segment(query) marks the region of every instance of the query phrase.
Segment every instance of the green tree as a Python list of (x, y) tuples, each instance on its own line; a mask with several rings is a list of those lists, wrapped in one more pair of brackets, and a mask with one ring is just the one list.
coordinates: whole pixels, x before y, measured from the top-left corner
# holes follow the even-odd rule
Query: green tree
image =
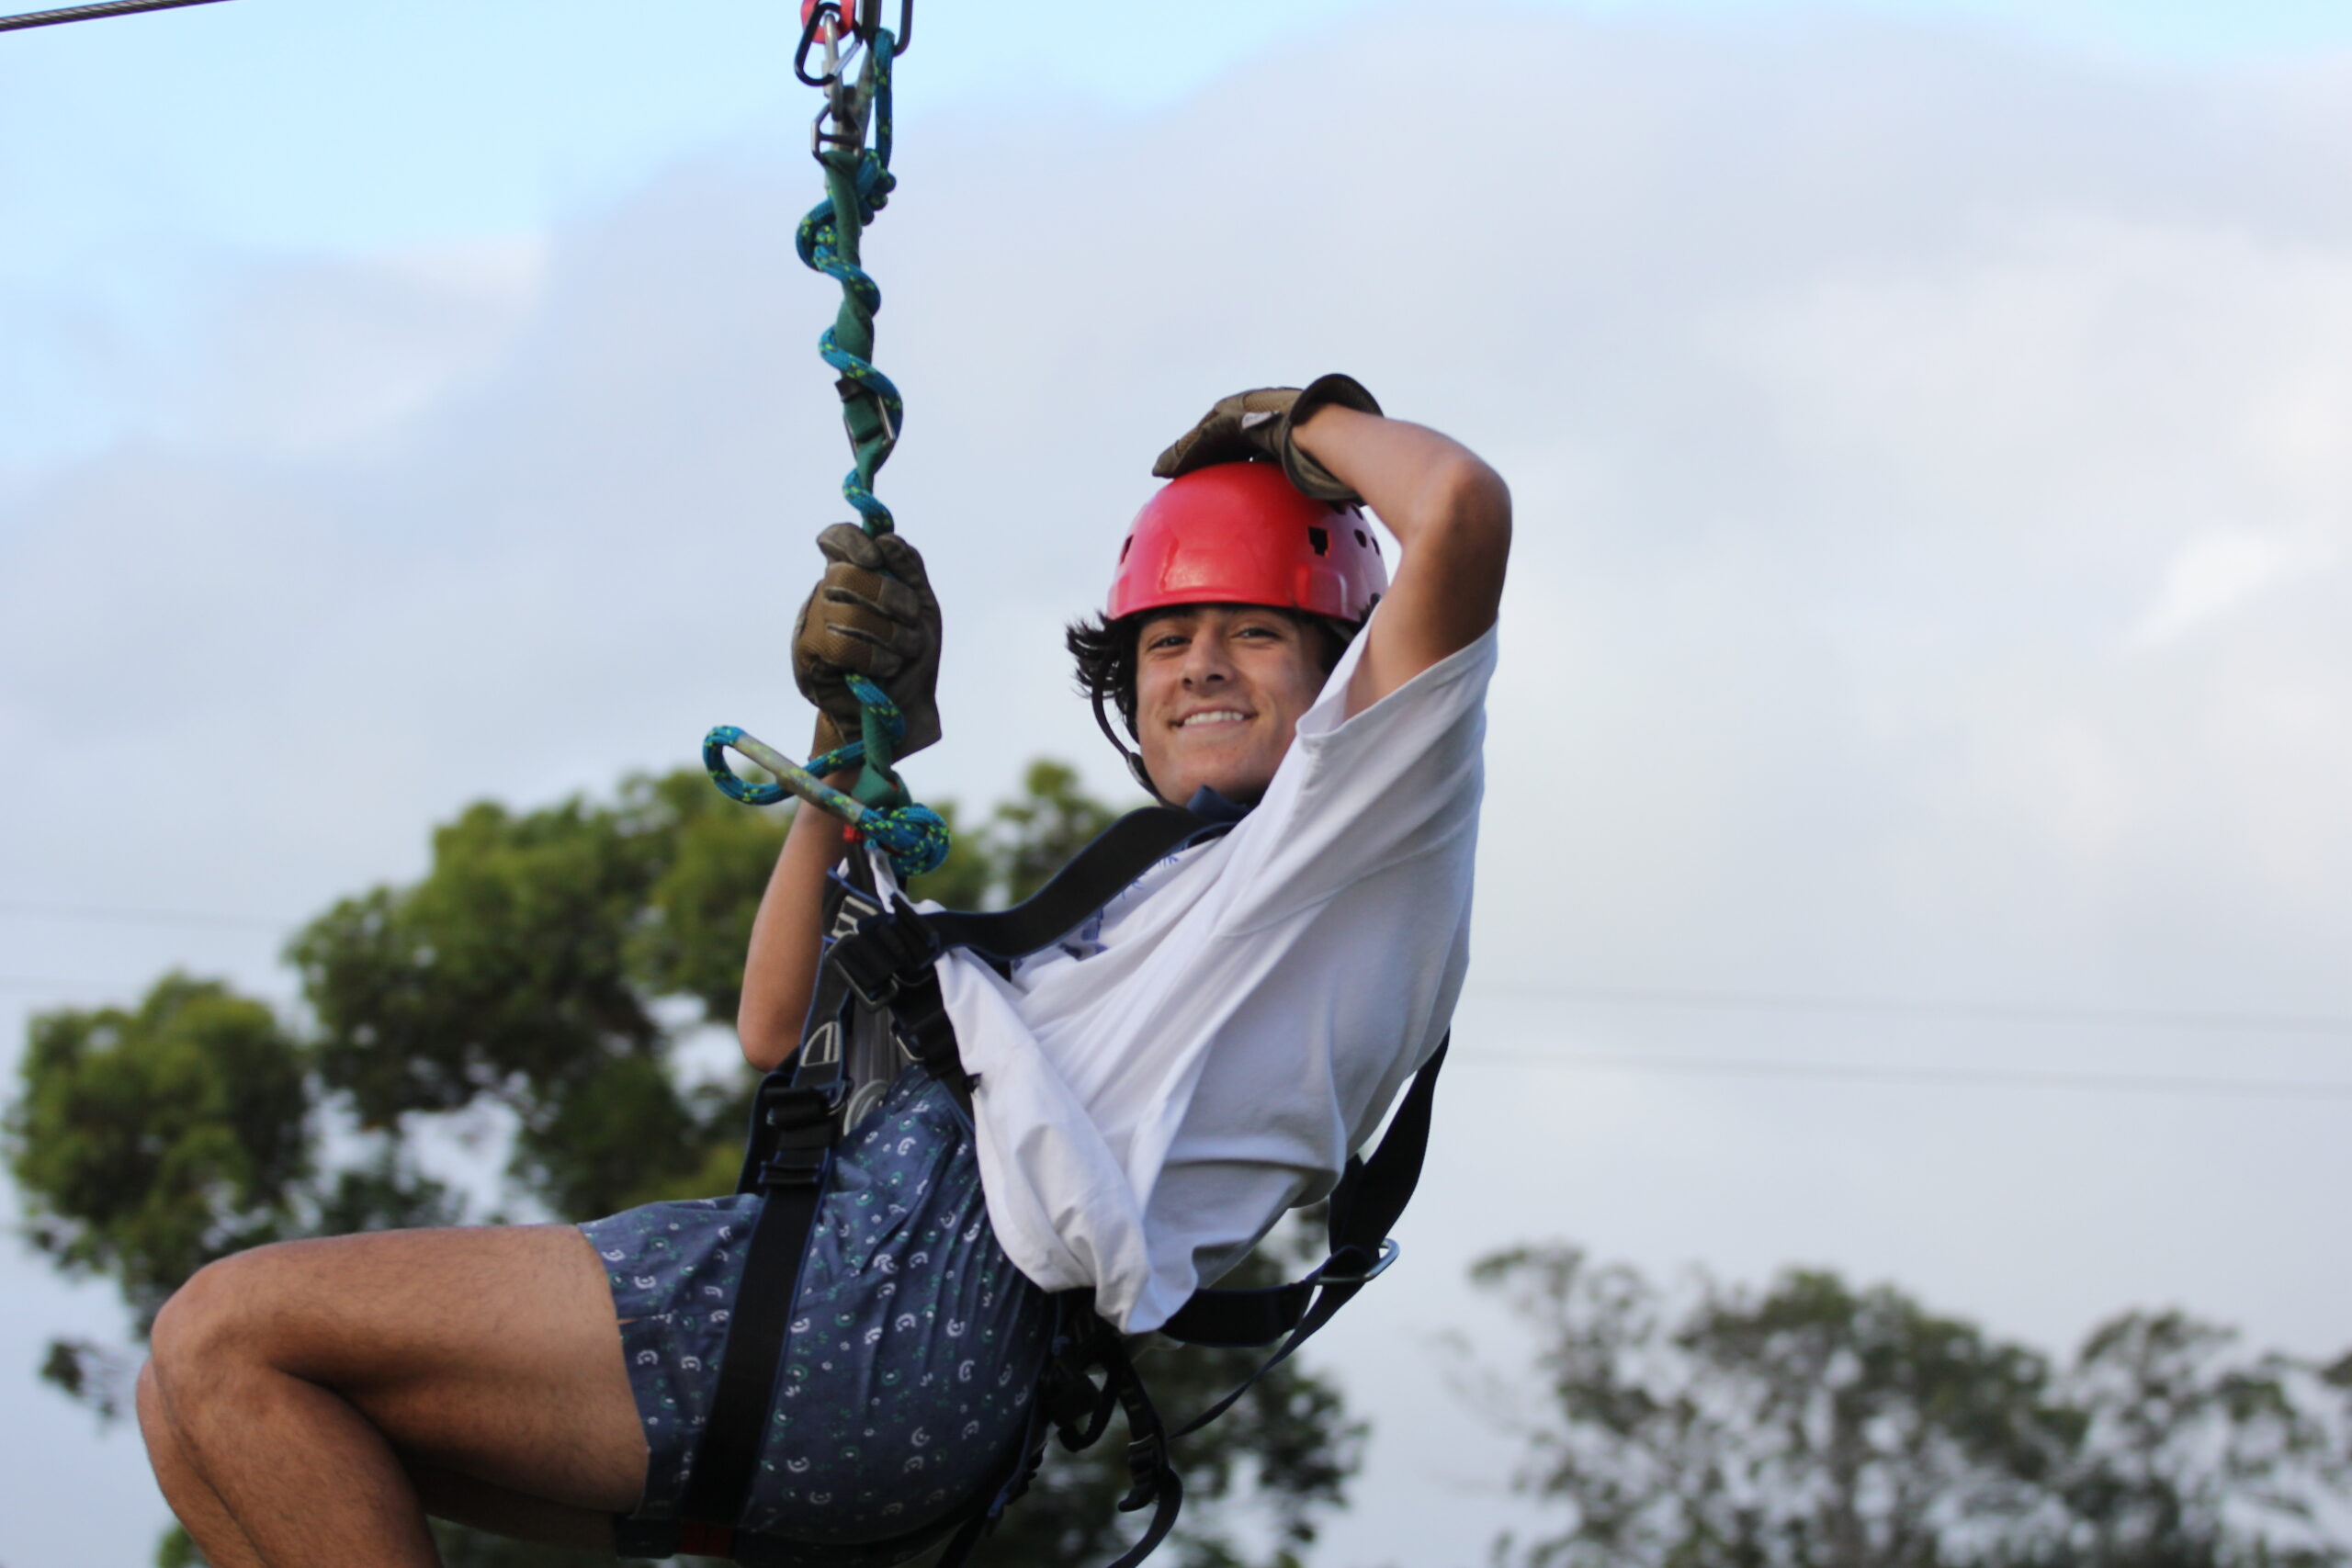
[[(689, 1082), (678, 1065), (680, 1043), (698, 1030), (732, 1028), (751, 922), (789, 817), (726, 801), (698, 772), (628, 779), (611, 799), (575, 798), (531, 811), (479, 802), (436, 829), (424, 876), (344, 898), (303, 928), (288, 947), (306, 1006), (299, 1023), (217, 983), (166, 976), (137, 1009), (55, 1011), (34, 1021), (18, 1094), (0, 1129), (34, 1243), (62, 1272), (113, 1280), (141, 1338), (167, 1295), (205, 1262), (262, 1241), (459, 1221), (481, 1212), (420, 1164), (429, 1128), (487, 1106), (512, 1121), (512, 1156), (487, 1213), (583, 1218), (649, 1201), (732, 1190), (753, 1075), (746, 1068), (712, 1082)], [(1194, 1501), (1170, 1564), (1226, 1568), (1248, 1560), (1234, 1533), (1243, 1513), (1263, 1517), (1283, 1562), (1312, 1540), (1318, 1513), (1339, 1504), (1363, 1440), (1333, 1386), (1286, 1364), (1184, 1455)], [(1113, 815), (1065, 765), (1037, 762), (1019, 796), (998, 807), (915, 891), (961, 908), (1023, 898)], [(1140, 1523), (1111, 1508), (1127, 1485), (1123, 1444), (1113, 1438), (1082, 1456), (1055, 1455), (1035, 1491), (984, 1551), (989, 1562), (1057, 1561), (1060, 1550), (1109, 1548)], [(47, 1380), (107, 1416), (122, 1411), (133, 1350), (61, 1339), (43, 1366)], [(1171, 1417), (1205, 1404), (1255, 1364), (1240, 1352), (1171, 1351), (1154, 1357), (1148, 1374)], [(452, 1568), (548, 1568), (578, 1558), (450, 1529), (443, 1538)], [(161, 1560), (194, 1562), (185, 1537), (174, 1535)], [(1270, 1280), (1277, 1265), (1261, 1258), (1245, 1267)]]
[(2231, 1334), (2172, 1314), (2127, 1314), (2100, 1327), (2067, 1366), (1928, 1308), (1890, 1286), (1858, 1292), (1831, 1273), (1792, 1269), (1760, 1295), (1702, 1280), (1679, 1302), (1625, 1267), (1595, 1267), (1575, 1247), (1521, 1248), (1484, 1259), (1474, 1274), (1536, 1332), (1542, 1392), (1531, 1403), (1489, 1376), (1486, 1396), (1529, 1440), (1518, 1486), (1565, 1509), (1566, 1528), (1540, 1540), (1498, 1541), (1497, 1561), (1549, 1568), (2312, 1568), (2352, 1560), (2322, 1529), (2316, 1506), (2349, 1495), (2342, 1387), (2352, 1379), (2352, 1358), (2329, 1370), (2276, 1356), (2233, 1360)]

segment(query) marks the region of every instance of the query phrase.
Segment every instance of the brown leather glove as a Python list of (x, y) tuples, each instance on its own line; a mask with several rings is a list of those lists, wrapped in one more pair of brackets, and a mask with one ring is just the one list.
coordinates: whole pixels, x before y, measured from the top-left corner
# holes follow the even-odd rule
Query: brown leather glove
[(1319, 377), (1304, 389), (1284, 388), (1257, 389), (1221, 399), (1195, 426), (1161, 453), (1151, 470), (1157, 478), (1170, 479), (1213, 464), (1254, 458), (1278, 462), (1295, 487), (1314, 499), (1345, 504), (1361, 504), (1363, 499), (1295, 444), (1292, 430), (1320, 408), (1332, 403), (1377, 415), (1383, 411), (1363, 385), (1342, 373)]
[(862, 708), (844, 678), (854, 672), (884, 689), (906, 717), (906, 732), (892, 749), (893, 759), (906, 757), (939, 739), (942, 732), (935, 694), (942, 638), (941, 613), (919, 552), (895, 534), (869, 536), (855, 524), (838, 524), (822, 530), (816, 543), (829, 564), (800, 612), (790, 651), (797, 688), (820, 711), (813, 750), (822, 753), (860, 737)]

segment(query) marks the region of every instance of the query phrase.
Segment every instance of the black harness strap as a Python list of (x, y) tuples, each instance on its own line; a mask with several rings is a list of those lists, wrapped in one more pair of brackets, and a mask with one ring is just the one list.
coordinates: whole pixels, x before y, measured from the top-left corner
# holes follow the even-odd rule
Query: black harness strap
[[(918, 912), (901, 897), (881, 909), (869, 892), (836, 913), (809, 1023), (791, 1073), (773, 1073), (759, 1089), (741, 1190), (763, 1193), (719, 1370), (718, 1392), (688, 1478), (680, 1516), (712, 1528), (696, 1532), (705, 1548), (725, 1550), (750, 1490), (801, 1268), (851, 1077), (844, 1061), (856, 1009), (886, 1019), (898, 1053), (947, 1085), (969, 1113), (974, 1078), (963, 1069), (936, 976), (937, 958), (953, 947), (1004, 963), (1041, 950), (1066, 935), (1165, 856), (1225, 827), (1190, 811), (1160, 807), (1129, 814), (1091, 842), (1031, 899), (1001, 913)], [(1107, 1568), (1136, 1568), (1170, 1533), (1182, 1505), (1182, 1483), (1170, 1455), (1170, 1441), (1206, 1426), (1302, 1345), (1396, 1256), (1388, 1235), (1412, 1195), (1424, 1161), (1435, 1087), (1448, 1046), (1442, 1041), (1408, 1088), (1386, 1134), (1368, 1158), (1351, 1159), (1329, 1202), (1328, 1259), (1306, 1279), (1267, 1291), (1199, 1291), (1161, 1329), (1179, 1341), (1225, 1347), (1282, 1345), (1243, 1384), (1171, 1434), (1161, 1421), (1118, 1333), (1094, 1313), (1091, 1292), (1069, 1292), (1027, 1437), (992, 1492), (953, 1526), (940, 1568), (959, 1564), (1037, 1470), (1049, 1427), (1071, 1450), (1091, 1446), (1116, 1409), (1126, 1416), (1131, 1487), (1119, 1508), (1153, 1510), (1144, 1535)]]
[(1288, 1334), (1280, 1348), (1242, 1383), (1176, 1431), (1177, 1438), (1197, 1431), (1223, 1414), (1265, 1374), (1295, 1352), (1395, 1258), (1398, 1248), (1387, 1236), (1413, 1196), (1424, 1163), (1436, 1086), (1451, 1041), (1448, 1036), (1417, 1072), (1379, 1145), (1366, 1160), (1353, 1159), (1331, 1197), (1327, 1229), (1330, 1256), (1311, 1275), (1283, 1286), (1255, 1291), (1200, 1290), (1159, 1331), (1182, 1342), (1229, 1348), (1267, 1345)]
[(942, 947), (965, 948), (999, 959), (1013, 959), (1039, 951), (1066, 935), (1165, 856), (1230, 824), (1212, 822), (1188, 810), (1159, 806), (1128, 813), (1094, 839), (1030, 898), (1010, 908), (993, 912), (939, 911), (923, 918)]
[(863, 1006), (887, 1011), (906, 1054), (947, 1086), (969, 1116), (974, 1078), (963, 1068), (937, 977), (936, 960), (947, 949), (966, 949), (1000, 962), (1016, 959), (1049, 946), (1099, 910), (1162, 858), (1189, 843), (1224, 830), (1188, 810), (1154, 807), (1127, 814), (1093, 840), (1028, 900), (1001, 912), (918, 911), (899, 897), (886, 913), (862, 921), (854, 934), (836, 942), (830, 958)]
[(687, 1519), (729, 1526), (739, 1517), (750, 1485), (785, 1344), (793, 1299), (835, 1133), (833, 1111), (839, 1087), (808, 1088), (772, 1074), (760, 1087), (754, 1111), (754, 1137), (764, 1143), (754, 1180), (765, 1199), (750, 1237), (732, 1321), (724, 1345), (711, 1412), (694, 1458), (679, 1511)]
[[(906, 1055), (952, 1089), (969, 1115), (972, 1079), (962, 1067), (936, 977), (935, 961), (946, 947), (968, 947), (992, 957), (1010, 960), (1048, 945), (1087, 919), (1161, 858), (1216, 828), (1191, 812), (1161, 807), (1131, 813), (1092, 841), (1028, 901), (1001, 913), (922, 915), (902, 898), (832, 934), (809, 1023), (790, 1069), (771, 1073), (759, 1089), (741, 1190), (766, 1197), (750, 1239), (709, 1417), (696, 1449), (679, 1510), (682, 1517), (725, 1532), (741, 1515), (751, 1484), (786, 1343), (792, 1304), (834, 1139), (844, 1089), (847, 1009), (842, 989), (865, 1009), (885, 1011)], [(1103, 1393), (1127, 1404), (1131, 1426), (1165, 1474), (1165, 1437), (1130, 1366), (1123, 1385), (1115, 1375)], [(990, 1518), (1025, 1481), (1034, 1461), (994, 1496), (985, 1515)], [(1173, 1502), (1164, 1502), (1148, 1540), (1155, 1545), (1174, 1520)], [(1156, 1496), (1139, 1470), (1132, 1506)], [(978, 1532), (969, 1524), (956, 1536), (965, 1551)], [(1105, 1336), (1112, 1355), (1125, 1365), (1114, 1334)]]

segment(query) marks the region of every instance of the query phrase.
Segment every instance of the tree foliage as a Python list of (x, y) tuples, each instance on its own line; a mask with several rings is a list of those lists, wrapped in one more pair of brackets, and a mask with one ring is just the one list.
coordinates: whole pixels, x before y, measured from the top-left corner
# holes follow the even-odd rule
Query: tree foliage
[(2278, 1355), (2236, 1358), (2233, 1334), (2172, 1313), (2127, 1313), (2098, 1328), (2065, 1366), (1883, 1286), (1860, 1292), (1829, 1272), (1790, 1270), (1760, 1295), (1701, 1280), (1679, 1303), (1626, 1267), (1594, 1267), (1577, 1248), (1555, 1247), (1497, 1254), (1476, 1270), (1538, 1335), (1542, 1393), (1532, 1407), (1488, 1388), (1530, 1439), (1519, 1487), (1566, 1510), (1566, 1528), (1544, 1540), (1498, 1541), (1497, 1561), (1549, 1568), (2316, 1568), (2352, 1560), (2328, 1535), (2325, 1509), (2352, 1502), (2352, 1426), (2343, 1396), (2352, 1359), (2325, 1369)]
[[(141, 1337), (171, 1292), (204, 1263), (262, 1241), (464, 1220), (484, 1210), (423, 1166), (432, 1130), (490, 1110), (512, 1127), (511, 1159), (487, 1212), (582, 1219), (650, 1201), (732, 1190), (752, 1078), (749, 1068), (694, 1083), (680, 1070), (679, 1045), (698, 1030), (732, 1027), (752, 920), (789, 818), (726, 801), (698, 772), (628, 779), (610, 800), (574, 798), (532, 811), (478, 802), (435, 830), (424, 875), (343, 898), (300, 931), (288, 947), (306, 1006), (299, 1021), (214, 982), (165, 976), (137, 1009), (54, 1011), (34, 1021), (19, 1094), (0, 1128), (34, 1242), (63, 1272), (114, 1280)], [(1332, 1385), (1286, 1364), (1184, 1454), (1193, 1508), (1170, 1562), (1224, 1568), (1251, 1560), (1235, 1534), (1238, 1511), (1255, 1513), (1283, 1562), (1312, 1539), (1317, 1513), (1339, 1503), (1363, 1439)], [(914, 890), (957, 908), (1024, 897), (1114, 814), (1081, 791), (1073, 769), (1040, 761), (1019, 795), (957, 836), (952, 858)], [(981, 1559), (1008, 1567), (1083, 1549), (1108, 1557), (1141, 1523), (1111, 1507), (1127, 1485), (1123, 1445), (1113, 1438), (1081, 1456), (1057, 1456)], [(104, 1415), (119, 1411), (133, 1354), (81, 1338), (52, 1345), (43, 1376)], [(1255, 1364), (1244, 1353), (1160, 1353), (1147, 1371), (1171, 1417), (1205, 1404)], [(549, 1568), (577, 1557), (450, 1529), (442, 1537), (452, 1568)], [(193, 1562), (193, 1550), (175, 1533), (164, 1557)]]
[(264, 1004), (232, 995), (224, 986), (171, 975), (157, 982), (135, 1011), (114, 1009), (51, 1013), (34, 1019), (22, 1068), (25, 1089), (6, 1118), (14, 1175), (26, 1194), (31, 1242), (70, 1275), (117, 1280), (141, 1332), (178, 1282), (216, 1257), (300, 1230), (306, 1179), (312, 1172), (303, 1048)]

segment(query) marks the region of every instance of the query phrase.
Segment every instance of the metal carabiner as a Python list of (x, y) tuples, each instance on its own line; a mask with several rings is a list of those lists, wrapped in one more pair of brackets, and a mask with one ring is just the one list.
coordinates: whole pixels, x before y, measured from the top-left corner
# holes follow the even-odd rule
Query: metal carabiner
[[(803, 85), (822, 89), (830, 85), (838, 78), (839, 67), (835, 50), (842, 28), (842, 13), (836, 0), (804, 0), (802, 27), (793, 62), (794, 74)], [(806, 68), (808, 53), (818, 39), (820, 29), (825, 31), (829, 73), (822, 76), (810, 76)], [(834, 24), (830, 29), (824, 26), (829, 16)]]
[[(872, 832), (885, 818), (852, 796), (835, 788), (773, 748), (730, 725), (714, 728), (705, 738), (703, 755), (707, 771), (723, 794), (746, 804), (760, 806), (775, 804), (792, 795), (864, 831)], [(729, 749), (743, 755), (775, 776), (774, 784), (755, 785), (735, 774), (723, 757)]]
[[(881, 0), (803, 0), (804, 39), (798, 54), (804, 58), (820, 12), (830, 10), (834, 17), (831, 36), (836, 41), (854, 39), (859, 45), (872, 47), (880, 29)], [(913, 0), (900, 0), (899, 26), (893, 36), (892, 56), (903, 55), (910, 46)], [(820, 85), (802, 73), (801, 80), (810, 85)]]

